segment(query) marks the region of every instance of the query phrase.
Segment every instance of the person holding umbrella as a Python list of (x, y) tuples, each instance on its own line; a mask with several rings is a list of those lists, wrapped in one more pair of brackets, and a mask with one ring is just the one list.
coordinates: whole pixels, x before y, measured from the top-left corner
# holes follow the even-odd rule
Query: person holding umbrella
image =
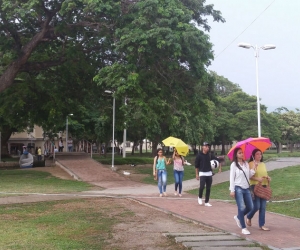
[(235, 198), (237, 204), (238, 210), (238, 215), (235, 215), (234, 218), (239, 228), (242, 228), (242, 234), (249, 235), (250, 233), (246, 227), (244, 216), (253, 209), (253, 203), (252, 198), (249, 187), (249, 179), (255, 174), (255, 170), (249, 168), (249, 164), (244, 160), (244, 153), (242, 149), (238, 147), (236, 147), (233, 152), (233, 161), (230, 167), (230, 196)]
[[(174, 168), (173, 168), (175, 183), (175, 191), (174, 195), (177, 196), (178, 193), (179, 197), (183, 196), (182, 195), (181, 193), (182, 191), (182, 184), (184, 173), (184, 164), (186, 164), (184, 161), (184, 157), (178, 153), (177, 149), (175, 147), (174, 149), (173, 153), (173, 157)], [(179, 192), (177, 192), (177, 189), (179, 189)]]
[[(250, 182), (252, 190), (254, 190), (254, 185), (259, 184), (257, 183), (261, 182), (263, 186), (268, 185), (268, 181), (271, 181), (271, 179), (268, 175), (266, 167), (263, 161), (262, 151), (258, 149), (254, 149), (252, 153), (252, 155), (249, 162), (250, 169), (254, 169), (256, 173), (250, 178)], [(259, 216), (258, 220), (259, 224), (259, 228), (264, 231), (270, 231), (270, 229), (266, 227), (265, 226), (265, 222), (266, 204), (267, 200), (259, 197), (255, 195), (255, 198), (253, 202), (253, 209), (247, 214), (247, 218), (246, 222), (248, 226), (251, 226), (251, 220), (256, 212), (259, 211)]]
[(154, 158), (153, 169), (153, 175), (155, 180), (158, 180), (158, 186), (160, 194), (159, 196), (161, 197), (164, 196), (162, 195), (167, 196), (166, 192), (167, 180), (167, 174), (166, 165), (172, 164), (170, 159), (167, 160), (165, 156), (163, 155), (163, 151), (161, 148), (157, 150), (157, 154)]
[[(199, 180), (200, 178), (200, 183), (198, 199), (198, 204), (202, 206), (202, 198), (204, 189), (206, 186), (205, 202), (205, 206), (209, 206), (208, 207), (212, 206), (209, 202), (211, 188), (212, 182), (212, 177), (213, 175), (210, 160), (215, 160), (219, 161), (220, 160), (209, 152), (210, 146), (209, 142), (204, 142), (202, 145), (202, 151), (198, 153), (198, 154), (195, 160), (195, 167), (196, 179)], [(221, 163), (220, 165), (219, 172), (221, 172)]]

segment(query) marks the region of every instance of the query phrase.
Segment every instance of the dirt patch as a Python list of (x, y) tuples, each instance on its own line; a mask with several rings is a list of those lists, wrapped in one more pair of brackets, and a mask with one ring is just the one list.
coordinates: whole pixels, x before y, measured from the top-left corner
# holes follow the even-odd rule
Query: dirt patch
[[(101, 203), (107, 207), (108, 205), (114, 207), (114, 211), (118, 207), (125, 210), (118, 223), (113, 227), (112, 238), (113, 239), (107, 240), (108, 245), (106, 249), (128, 249), (132, 250), (136, 249), (159, 250), (172, 250), (176, 249), (180, 250), (186, 248), (180, 244), (177, 244), (174, 239), (163, 236), (163, 233), (202, 233), (212, 231), (210, 228), (201, 225), (186, 221), (144, 205), (132, 200), (124, 199), (98, 199), (93, 201), (99, 204), (96, 205), (101, 208)], [(110, 211), (113, 214), (107, 214), (106, 216), (118, 217), (121, 215), (112, 210), (106, 210), (106, 214)]]

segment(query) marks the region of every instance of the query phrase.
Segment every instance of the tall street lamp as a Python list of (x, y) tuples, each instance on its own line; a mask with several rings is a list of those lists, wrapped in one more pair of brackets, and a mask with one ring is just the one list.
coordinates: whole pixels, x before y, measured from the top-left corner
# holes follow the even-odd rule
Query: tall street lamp
[(68, 116), (73, 116), (72, 112), (70, 115), (69, 113), (66, 117), (66, 153), (68, 149)]
[[(124, 129), (123, 138), (123, 149), (122, 154), (123, 152), (123, 158), (126, 158), (126, 122), (123, 124), (125, 125)], [(127, 99), (125, 96), (125, 107), (127, 104)]]
[(113, 144), (112, 147), (112, 167), (110, 168), (114, 169), (114, 163), (115, 147), (114, 133), (115, 127), (115, 100), (114, 91), (106, 90), (105, 89), (105, 93), (108, 93), (112, 95), (113, 97), (113, 126), (112, 124), (113, 128), (113, 132), (112, 136), (113, 136), (112, 140)]
[(238, 46), (239, 47), (247, 49), (253, 48), (255, 53), (254, 53), (256, 60), (256, 78), (257, 96), (257, 113), (258, 131), (258, 137), (261, 137), (261, 130), (260, 107), (259, 94), (258, 75), (258, 64), (259, 50), (261, 49), (266, 50), (275, 49), (276, 47), (275, 45), (271, 44), (267, 44), (263, 46), (259, 47), (256, 45), (254, 46), (250, 44), (246, 43), (239, 43)]

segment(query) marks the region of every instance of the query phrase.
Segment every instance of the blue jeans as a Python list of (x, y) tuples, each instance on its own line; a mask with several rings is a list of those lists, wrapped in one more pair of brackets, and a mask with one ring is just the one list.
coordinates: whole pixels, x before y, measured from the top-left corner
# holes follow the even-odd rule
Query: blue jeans
[(175, 184), (175, 189), (176, 193), (179, 186), (179, 194), (181, 194), (182, 190), (182, 184), (184, 173), (184, 171), (181, 171), (173, 170), (174, 174)]
[(255, 195), (255, 199), (253, 201), (253, 207), (251, 211), (247, 214), (247, 218), (250, 219), (252, 219), (254, 215), (258, 210), (259, 212), (259, 218), (258, 223), (259, 221), (259, 227), (261, 227), (265, 225), (265, 221), (266, 205), (266, 200), (259, 197)]
[(68, 146), (68, 150), (69, 152), (73, 152), (73, 146)]
[(158, 182), (158, 186), (160, 194), (163, 194), (161, 193), (166, 192), (167, 180), (167, 171), (165, 170), (158, 170), (157, 173)]
[(244, 189), (238, 186), (235, 186), (235, 198), (238, 208), (238, 214), (237, 216), (239, 220), (242, 227), (242, 228), (246, 228), (245, 219), (244, 221), (244, 216), (250, 212), (253, 208), (253, 203), (250, 191), (249, 189)]

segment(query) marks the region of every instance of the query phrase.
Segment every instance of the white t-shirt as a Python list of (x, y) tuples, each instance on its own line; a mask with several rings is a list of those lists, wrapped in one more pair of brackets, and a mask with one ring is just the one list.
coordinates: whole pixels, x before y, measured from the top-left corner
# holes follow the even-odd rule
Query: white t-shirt
[[(233, 192), (235, 191), (235, 186), (238, 186), (244, 189), (250, 188), (248, 182), (250, 179), (255, 173), (255, 171), (254, 170), (249, 168), (249, 166), (248, 162), (244, 161), (243, 163), (239, 163), (240, 167), (244, 170), (241, 170), (237, 167), (235, 162), (232, 162), (230, 168), (230, 191)], [(245, 172), (245, 176), (243, 172), (243, 171)], [(245, 177), (246, 174), (247, 179)]]

